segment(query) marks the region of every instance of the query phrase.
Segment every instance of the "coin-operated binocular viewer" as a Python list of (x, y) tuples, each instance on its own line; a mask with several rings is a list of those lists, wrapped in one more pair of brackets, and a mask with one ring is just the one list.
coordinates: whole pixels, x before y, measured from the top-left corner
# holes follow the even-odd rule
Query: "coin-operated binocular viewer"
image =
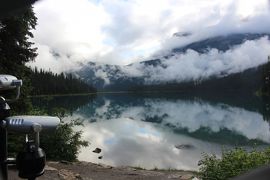
[[(39, 137), (40, 133), (48, 133), (54, 131), (59, 124), (61, 120), (57, 117), (47, 116), (9, 116), (10, 107), (7, 103), (15, 100), (19, 98), (20, 94), (20, 88), (22, 85), (22, 80), (18, 80), (16, 77), (9, 75), (0, 75), (0, 92), (3, 91), (16, 90), (16, 97), (11, 100), (6, 99), (0, 95), (0, 179), (7, 180), (8, 178), (8, 165), (15, 163), (19, 172), (19, 177), (31, 180), (33, 180), (44, 173), (44, 169), (46, 161), (46, 156), (44, 151), (39, 147), (40, 141)], [(26, 135), (26, 140), (24, 149), (20, 152), (18, 154), (15, 162), (8, 160), (7, 156), (8, 154), (7, 146), (8, 134), (7, 132), (22, 133)], [(28, 137), (29, 134), (33, 135), (34, 139), (30, 140)]]

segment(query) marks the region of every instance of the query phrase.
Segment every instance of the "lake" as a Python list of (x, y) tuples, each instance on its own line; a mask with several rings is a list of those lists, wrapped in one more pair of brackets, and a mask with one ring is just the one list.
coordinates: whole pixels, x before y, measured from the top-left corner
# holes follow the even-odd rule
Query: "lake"
[[(173, 169), (198, 170), (198, 162), (201, 158), (203, 153), (213, 153), (220, 157), (222, 149), (230, 149), (239, 146), (249, 150), (255, 147), (258, 149), (268, 146), (270, 142), (269, 119), (269, 114), (270, 107), (267, 100), (264, 100), (257, 97), (249, 97), (233, 95), (223, 95), (219, 97), (215, 96), (207, 95), (202, 96), (170, 93), (155, 93), (135, 94), (116, 93), (114, 94), (99, 94), (95, 96), (68, 96), (44, 98), (33, 98), (33, 104), (45, 108), (63, 107), (69, 110), (71, 114), (63, 120), (68, 121), (71, 119), (80, 118), (83, 122), (84, 126), (76, 127), (75, 130), (83, 130), (83, 139), (91, 143), (89, 147), (82, 148), (80, 153), (78, 159), (84, 161), (88, 161), (116, 166), (132, 166), (150, 169), (158, 168), (165, 169)], [(103, 150), (98, 154), (92, 152), (97, 147)]]

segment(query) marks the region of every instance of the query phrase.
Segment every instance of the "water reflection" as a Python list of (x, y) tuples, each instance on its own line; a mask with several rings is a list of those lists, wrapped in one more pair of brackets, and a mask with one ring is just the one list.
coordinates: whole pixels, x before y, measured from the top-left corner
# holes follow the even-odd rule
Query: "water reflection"
[(58, 96), (52, 97), (54, 96), (35, 97), (31, 99), (32, 103), (34, 107), (37, 107), (43, 110), (47, 113), (51, 115), (55, 110), (55, 108), (62, 108), (66, 110), (67, 112), (71, 114), (80, 107), (85, 105), (91, 103), (92, 101), (95, 97), (95, 95), (83, 96), (79, 96), (73, 95), (75, 96)]
[[(193, 169), (197, 169), (197, 162), (200, 158), (202, 152), (209, 152), (219, 154), (220, 152), (220, 146), (216, 144), (202, 141), (185, 135), (173, 133), (169, 128), (163, 128), (151, 123), (147, 123), (126, 118), (120, 118), (118, 119), (113, 119), (110, 121), (103, 121), (92, 123), (86, 123), (84, 129), (85, 130), (83, 135), (85, 139), (91, 142), (91, 147), (82, 149), (82, 150), (79, 156), (79, 160), (90, 161), (92, 162), (108, 164), (116, 166), (120, 166), (124, 165), (148, 168), (150, 169), (155, 167), (162, 168)], [(103, 159), (99, 160), (96, 154), (90, 152), (99, 146), (102, 150)], [(179, 149), (174, 146), (181, 144), (192, 144), (192, 149)]]
[[(70, 118), (81, 118), (84, 120), (83, 135), (84, 139), (90, 142), (91, 146), (82, 150), (79, 156), (79, 160), (83, 160), (108, 164), (116, 166), (128, 165), (129, 166), (137, 166), (151, 169), (156, 168), (198, 169), (197, 162), (201, 157), (201, 153), (214, 153), (219, 155), (222, 147), (229, 148), (240, 145), (250, 149), (255, 144), (262, 147), (270, 143), (270, 135), (268, 122), (264, 120), (264, 116), (257, 111), (248, 110), (240, 106), (234, 106), (222, 103), (214, 102), (210, 102), (196, 98), (189, 99), (175, 98), (155, 98), (132, 96), (114, 95), (116, 96), (99, 96), (91, 102), (77, 109)], [(97, 147), (101, 147), (103, 159), (98, 159), (96, 154), (90, 152)]]

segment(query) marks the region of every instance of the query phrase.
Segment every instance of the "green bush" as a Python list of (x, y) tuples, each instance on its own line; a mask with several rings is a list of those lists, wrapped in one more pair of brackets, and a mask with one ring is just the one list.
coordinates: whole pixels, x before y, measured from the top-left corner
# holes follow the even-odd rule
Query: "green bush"
[(66, 122), (63, 122), (62, 119), (68, 115), (67, 110), (63, 108), (54, 108), (52, 113), (51, 115), (59, 117), (61, 119), (61, 123), (60, 124), (54, 133), (48, 134), (42, 134), (41, 132), (40, 141), (40, 145), (44, 150), (46, 153), (46, 158), (52, 160), (60, 160), (73, 161), (77, 160), (77, 156), (79, 152), (80, 147), (85, 147), (89, 145), (90, 144), (86, 141), (82, 140), (81, 138), (82, 131), (75, 131), (73, 128), (76, 126), (83, 126), (83, 122), (82, 121), (78, 119), (74, 119), (70, 121)]
[(46, 153), (46, 158), (52, 160), (60, 160), (73, 161), (77, 160), (77, 156), (79, 152), (80, 147), (85, 146), (83, 147), (88, 146), (88, 142), (86, 141), (81, 140), (81, 135), (82, 131), (74, 131), (73, 128), (75, 126), (82, 125), (80, 121), (76, 120), (73, 120), (69, 122), (62, 122), (55, 132), (51, 134), (42, 134), (40, 138), (42, 138), (40, 140), (41, 144), (40, 145)]
[[(81, 147), (88, 146), (88, 142), (83, 140), (81, 136), (82, 131), (75, 131), (74, 128), (76, 126), (83, 126), (82, 121), (77, 119), (66, 122), (61, 121), (60, 125), (58, 127), (54, 132), (50, 133), (42, 133), (41, 131), (40, 138), (40, 144), (41, 148), (45, 151), (47, 159), (56, 161), (58, 160), (75, 161), (77, 160), (77, 156)], [(25, 140), (25, 134), (19, 134), (9, 133), (8, 149), (10, 157), (15, 157), (18, 152), (22, 150)], [(60, 120), (67, 116), (67, 111), (63, 108), (54, 108), (52, 114), (49, 115), (58, 116)], [(37, 109), (33, 109), (29, 114), (34, 115), (48, 115), (44, 110)], [(33, 134), (29, 134), (30, 139), (33, 139)]]
[(214, 155), (210, 155), (204, 154), (202, 160), (199, 161), (199, 175), (202, 180), (223, 180), (231, 178), (244, 173), (250, 170), (258, 167), (263, 165), (270, 164), (270, 148), (267, 149), (263, 151), (252, 150), (254, 151), (249, 152), (241, 148), (236, 148), (236, 149), (225, 151), (222, 152), (222, 156), (223, 157), (219, 158)]

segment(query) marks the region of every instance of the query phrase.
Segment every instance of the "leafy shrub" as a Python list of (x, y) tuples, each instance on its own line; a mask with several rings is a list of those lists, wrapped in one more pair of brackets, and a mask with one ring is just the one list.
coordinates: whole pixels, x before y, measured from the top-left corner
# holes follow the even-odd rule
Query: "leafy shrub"
[(42, 133), (40, 142), (41, 142), (40, 146), (43, 148), (46, 153), (46, 155), (47, 159), (56, 160), (60, 160), (73, 161), (77, 159), (77, 157), (79, 150), (81, 146), (88, 146), (88, 142), (86, 141), (81, 140), (81, 135), (82, 131), (74, 131), (73, 128), (75, 126), (82, 125), (81, 121), (77, 120), (73, 120), (69, 122), (62, 122), (55, 132), (51, 134), (43, 134)]
[[(50, 134), (42, 134), (41, 132), (40, 141), (40, 145), (46, 153), (46, 157), (47, 159), (56, 160), (60, 160), (73, 161), (77, 160), (77, 156), (79, 152), (80, 147), (84, 146), (84, 147), (88, 146), (88, 142), (81, 139), (81, 137), (82, 131), (75, 131), (73, 128), (76, 126), (83, 126), (83, 122), (81, 120), (77, 119), (73, 119), (73, 120), (66, 122), (61, 121), (61, 122), (56, 131)], [(66, 109), (62, 108), (54, 108), (53, 111), (52, 115), (56, 116), (62, 119), (68, 114)]]
[[(45, 151), (47, 160), (48, 159), (57, 161), (58, 160), (74, 161), (77, 160), (77, 156), (79, 152), (80, 147), (84, 146), (88, 146), (88, 142), (81, 139), (82, 131), (75, 131), (74, 128), (76, 126), (83, 126), (82, 121), (77, 119), (66, 122), (62, 121), (56, 130), (50, 134), (41, 132), (40, 137), (40, 144), (41, 148)], [(10, 157), (15, 157), (18, 152), (22, 150), (25, 140), (25, 134), (9, 133), (8, 149)], [(55, 108), (50, 115), (57, 116), (62, 119), (67, 115), (67, 110), (63, 108)], [(33, 110), (27, 114), (36, 115), (48, 115), (44, 110), (36, 109), (31, 109)], [(29, 134), (30, 139), (33, 139), (33, 134)]]
[(263, 165), (270, 164), (270, 148), (267, 149), (263, 151), (252, 150), (254, 151), (249, 152), (241, 148), (236, 148), (236, 149), (225, 151), (222, 152), (222, 157), (218, 158), (214, 155), (210, 155), (204, 154), (202, 160), (200, 160), (198, 165), (200, 166), (199, 171), (199, 175), (202, 180), (223, 180), (231, 178), (244, 173), (245, 172)]

